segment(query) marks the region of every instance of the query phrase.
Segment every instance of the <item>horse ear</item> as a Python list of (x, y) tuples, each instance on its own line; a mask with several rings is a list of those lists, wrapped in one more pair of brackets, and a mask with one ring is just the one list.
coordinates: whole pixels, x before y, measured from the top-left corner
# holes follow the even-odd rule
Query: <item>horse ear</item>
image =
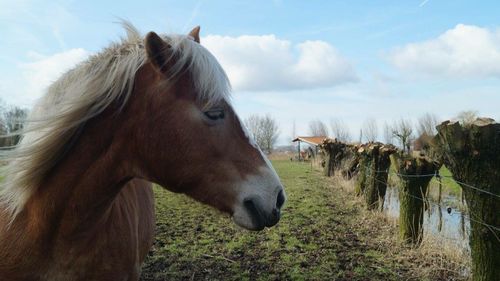
[(193, 38), (195, 42), (200, 43), (200, 35), (199, 37), (200, 30), (200, 26), (197, 26), (195, 27), (190, 31), (188, 35), (192, 37)]
[(150, 32), (146, 35), (145, 42), (145, 47), (148, 59), (160, 72), (165, 73), (167, 72), (169, 59), (171, 58), (170, 51), (171, 46), (157, 35), (155, 32)]

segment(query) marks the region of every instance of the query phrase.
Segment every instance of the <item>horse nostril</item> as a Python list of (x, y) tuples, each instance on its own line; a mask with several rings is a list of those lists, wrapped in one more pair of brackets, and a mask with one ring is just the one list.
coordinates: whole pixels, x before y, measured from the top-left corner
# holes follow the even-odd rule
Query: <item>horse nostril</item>
[(279, 209), (282, 207), (285, 201), (285, 197), (283, 191), (284, 190), (280, 190), (277, 197), (276, 207)]
[(281, 216), (280, 215), (280, 210), (278, 209), (273, 209), (271, 215), (268, 217), (267, 221), (266, 226), (270, 227), (276, 225), (279, 221)]
[(255, 227), (255, 230), (262, 230), (265, 226), (265, 216), (261, 213), (260, 209), (261, 209), (258, 199), (250, 197), (244, 200), (243, 203), (245, 207), (250, 214), (252, 220)]

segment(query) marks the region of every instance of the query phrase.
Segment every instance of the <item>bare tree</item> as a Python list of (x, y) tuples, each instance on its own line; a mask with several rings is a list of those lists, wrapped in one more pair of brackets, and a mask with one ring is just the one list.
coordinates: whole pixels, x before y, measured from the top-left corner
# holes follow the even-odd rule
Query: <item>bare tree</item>
[(275, 119), (273, 119), (270, 115), (266, 115), (262, 120), (261, 122), (263, 138), (263, 149), (269, 154), (271, 153), (276, 143), (279, 136), (279, 128)]
[[(291, 131), (291, 137), (290, 139), (292, 140), (298, 137), (297, 135), (296, 128), (296, 121), (294, 118), (293, 121)], [(298, 144), (297, 142), (292, 142), (292, 145), (291, 146), (293, 150), (295, 150)]]
[(473, 110), (469, 110), (465, 111), (461, 111), (456, 117), (461, 124), (466, 127), (468, 127), (475, 121), (478, 116), (478, 112)]
[(433, 136), (437, 134), (436, 126), (438, 125), (438, 120), (435, 114), (431, 113), (427, 113), (423, 115), (418, 119), (417, 128), (417, 132), (418, 136), (421, 136), (425, 134), (427, 136)]
[(17, 106), (11, 106), (11, 107), (7, 109), (4, 113), (4, 118), (5, 126), (7, 127), (8, 133), (13, 133), (21, 129), (22, 129), (24, 121), (26, 120), (27, 115), (28, 111), (25, 109), (21, 108)]
[(398, 139), (401, 145), (404, 154), (405, 151), (409, 153), (412, 138), (413, 130), (411, 121), (403, 119), (398, 120), (400, 121), (395, 122), (395, 123), (392, 128), (392, 132), (394, 137)]
[(392, 131), (393, 131), (392, 127), (386, 122), (384, 124), (384, 128), (383, 132), (384, 136), (384, 142), (387, 144), (393, 144), (393, 142), (394, 136)]
[[(1, 102), (0, 109), (0, 135), (3, 136), (0, 140), (0, 146), (4, 147), (7, 146), (12, 146), (16, 145), (19, 141), (21, 136), (15, 134), (20, 132), (22, 129), (28, 113), (27, 109), (24, 109), (17, 106), (5, 106), (3, 102)], [(13, 134), (10, 136), (6, 135)]]
[(378, 128), (376, 120), (372, 118), (369, 118), (368, 120), (367, 118), (363, 124), (362, 130), (364, 135), (364, 138), (366, 142), (373, 142), (377, 139), (378, 135)]
[(431, 146), (432, 139), (437, 133), (436, 127), (438, 123), (436, 115), (431, 113), (426, 113), (419, 118), (416, 125), (417, 137), (414, 142), (414, 150), (427, 151)]
[(245, 119), (244, 123), (254, 137), (255, 140), (261, 149), (268, 154), (271, 153), (276, 143), (279, 136), (279, 129), (276, 120), (269, 115), (263, 116), (256, 115), (252, 115)]
[(346, 143), (351, 141), (351, 138), (349, 130), (347, 126), (343, 121), (342, 119), (332, 119), (330, 123), (333, 136), (334, 137), (338, 139), (338, 140)]
[(262, 136), (260, 123), (261, 117), (258, 115), (251, 115), (244, 120), (244, 123), (247, 129), (248, 129), (259, 146), (261, 146), (262, 140), (260, 139)]
[(314, 120), (309, 122), (309, 130), (311, 135), (314, 136), (328, 136), (328, 129), (325, 123), (319, 120)]

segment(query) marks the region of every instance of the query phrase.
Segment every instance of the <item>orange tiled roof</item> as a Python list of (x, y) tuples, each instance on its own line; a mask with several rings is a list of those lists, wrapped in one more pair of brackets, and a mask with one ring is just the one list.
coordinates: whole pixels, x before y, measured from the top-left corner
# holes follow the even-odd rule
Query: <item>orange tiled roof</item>
[(321, 144), (325, 138), (328, 138), (325, 136), (312, 136), (308, 137), (298, 137), (292, 141), (295, 142), (300, 141), (308, 143), (308, 144), (317, 145)]

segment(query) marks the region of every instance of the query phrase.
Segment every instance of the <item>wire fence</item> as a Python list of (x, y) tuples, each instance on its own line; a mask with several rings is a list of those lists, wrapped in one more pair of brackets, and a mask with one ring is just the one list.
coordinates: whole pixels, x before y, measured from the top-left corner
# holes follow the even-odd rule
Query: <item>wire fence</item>
[[(500, 237), (498, 236), (496, 232), (500, 232), (500, 227), (488, 224), (481, 220), (473, 218), (468, 214), (463, 213), (452, 210), (451, 212), (457, 214), (462, 214), (469, 220), (482, 225), (486, 227), (494, 234), (496, 238), (500, 241)], [(426, 204), (435, 205), (433, 206), (441, 207), (441, 205), (430, 200), (426, 198), (420, 197), (415, 196), (409, 193), (402, 190), (398, 189), (398, 192), (403, 193), (407, 196), (423, 201), (425, 205)], [(387, 184), (387, 183), (379, 180), (375, 177), (375, 173), (367, 174), (367, 176), (372, 178), (376, 181), (383, 184)], [(386, 171), (374, 171), (377, 173), (379, 172), (398, 175), (398, 176), (403, 174), (393, 172), (388, 170)], [(430, 177), (430, 173), (426, 175), (411, 175), (417, 177)], [(363, 167), (366, 169), (369, 169), (368, 165)], [(432, 174), (433, 177), (437, 174)], [(406, 174), (402, 176), (407, 176)], [(480, 190), (482, 189), (477, 189)]]
[(455, 182), (463, 187), (464, 186), (475, 190), (492, 196), (496, 197), (500, 199), (500, 195), (496, 194), (486, 190), (478, 188), (474, 186), (457, 180), (452, 177), (454, 176), (441, 176), (443, 177), (452, 179)]
[[(489, 195), (496, 197), (500, 199), (500, 195), (474, 186), (470, 184), (462, 182), (457, 180), (452, 176), (446, 176), (440, 175), (438, 170), (433, 173), (433, 174), (411, 175), (403, 174), (388, 170), (378, 170), (374, 172), (377, 173), (384, 173), (393, 174), (403, 178), (407, 177), (408, 178), (430, 177), (443, 178), (448, 178), (452, 180), (463, 187), (464, 186)], [(369, 166), (365, 166), (366, 169)]]

